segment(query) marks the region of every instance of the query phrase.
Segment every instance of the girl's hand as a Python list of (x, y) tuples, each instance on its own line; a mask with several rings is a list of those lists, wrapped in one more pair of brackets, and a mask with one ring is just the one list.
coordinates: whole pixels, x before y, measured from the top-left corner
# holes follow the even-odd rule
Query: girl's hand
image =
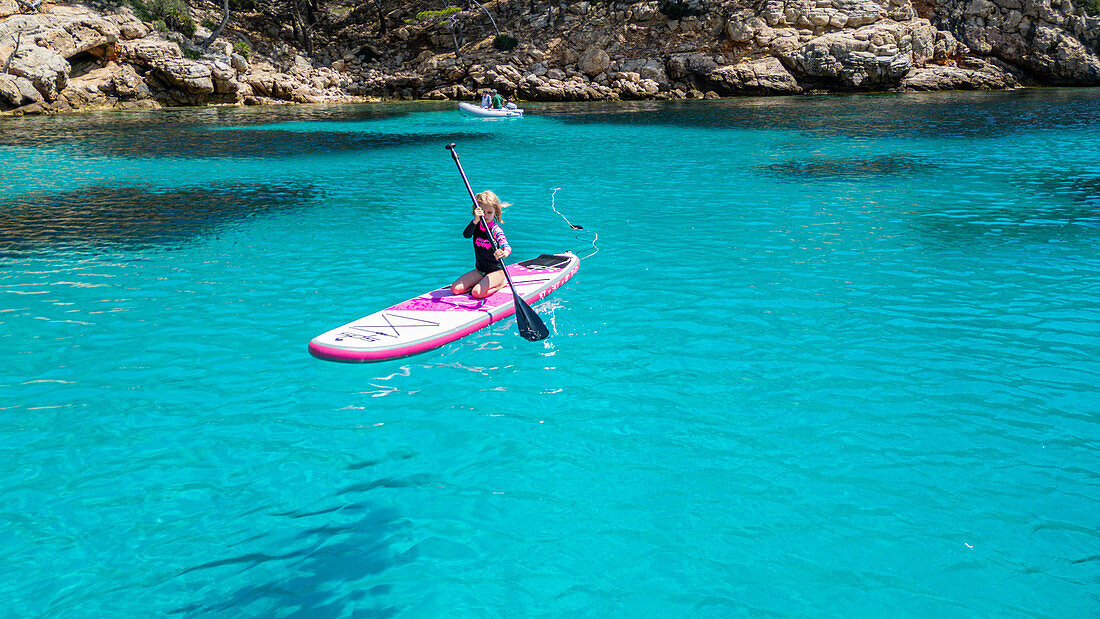
[(494, 257), (499, 260), (504, 258), (508, 256), (510, 252), (507, 252), (502, 249), (497, 249), (494, 253)]
[(476, 222), (483, 218), (484, 218), (484, 210), (480, 207), (474, 208), (474, 221)]

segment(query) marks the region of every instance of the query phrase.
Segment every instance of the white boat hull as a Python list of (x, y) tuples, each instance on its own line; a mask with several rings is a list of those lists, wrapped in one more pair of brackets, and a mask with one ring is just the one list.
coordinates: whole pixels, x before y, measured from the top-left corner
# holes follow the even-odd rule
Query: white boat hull
[(489, 109), (483, 108), (477, 105), (464, 102), (458, 102), (458, 108), (461, 113), (474, 116), (501, 118), (517, 118), (523, 116), (523, 110), (519, 108)]

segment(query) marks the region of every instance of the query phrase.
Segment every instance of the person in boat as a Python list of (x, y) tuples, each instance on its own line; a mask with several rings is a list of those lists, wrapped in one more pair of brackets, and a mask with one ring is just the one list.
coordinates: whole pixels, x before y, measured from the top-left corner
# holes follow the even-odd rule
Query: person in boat
[(487, 89), (484, 93), (481, 100), (481, 107), (485, 109), (489, 109), (492, 104), (492, 98), (490, 93)]
[[(502, 221), (502, 210), (510, 204), (501, 202), (498, 196), (492, 191), (487, 190), (476, 195), (477, 206), (473, 210), (473, 218), (462, 233), (465, 238), (472, 238), (475, 257), (475, 268), (460, 276), (450, 287), (451, 293), (457, 295), (469, 292), (475, 298), (487, 298), (507, 283), (502, 260), (512, 252), (503, 231), (497, 223)], [(496, 240), (496, 250), (491, 239)]]
[(504, 100), (498, 92), (495, 89), (491, 91), (492, 93), (492, 108), (499, 110), (503, 108), (504, 104)]

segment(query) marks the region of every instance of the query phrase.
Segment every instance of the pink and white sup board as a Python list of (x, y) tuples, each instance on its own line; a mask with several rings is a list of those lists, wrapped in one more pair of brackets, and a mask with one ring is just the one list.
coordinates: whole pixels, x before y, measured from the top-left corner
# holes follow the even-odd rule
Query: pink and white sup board
[[(309, 344), (309, 352), (317, 358), (345, 362), (374, 362), (405, 357), (438, 348), (516, 313), (512, 289), (506, 286), (485, 299), (475, 299), (468, 294), (452, 295), (448, 287), (440, 288), (361, 318), (315, 337)], [(530, 304), (544, 298), (571, 278), (579, 267), (580, 258), (569, 252), (561, 254), (544, 254), (540, 257), (508, 266), (507, 270), (519, 295)]]

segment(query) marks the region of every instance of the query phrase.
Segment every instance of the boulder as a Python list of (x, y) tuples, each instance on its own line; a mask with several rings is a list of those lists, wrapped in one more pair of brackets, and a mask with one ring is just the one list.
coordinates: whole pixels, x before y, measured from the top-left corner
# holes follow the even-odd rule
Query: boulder
[(118, 55), (123, 60), (136, 64), (151, 67), (155, 67), (166, 60), (182, 58), (183, 56), (178, 45), (172, 41), (142, 39), (133, 41), (122, 41), (117, 45)]
[[(21, 79), (25, 81), (25, 78), (20, 78), (12, 75), (0, 74), (0, 106), (5, 108), (16, 107), (23, 105), (25, 97), (19, 85), (15, 81)], [(31, 86), (31, 90), (41, 99), (41, 95)]]
[(747, 21), (742, 19), (732, 19), (726, 22), (725, 29), (726, 36), (732, 41), (739, 43), (747, 43), (755, 38), (756, 35), (754, 27)]
[(631, 20), (639, 22), (648, 22), (662, 16), (658, 9), (659, 3), (655, 1), (650, 1), (637, 4), (632, 7), (631, 12)]
[(430, 100), (471, 100), (475, 98), (475, 94), (463, 85), (459, 84), (447, 86), (433, 90), (423, 97)]
[(1036, 27), (1032, 43), (1033, 52), (1028, 59), (1028, 64), (1055, 83), (1100, 84), (1100, 61), (1095, 50), (1089, 50), (1079, 40), (1060, 29), (1046, 26)]
[(887, 22), (853, 31), (845, 30), (818, 37), (787, 53), (784, 58), (786, 64), (801, 78), (811, 81), (830, 83), (843, 88), (863, 89), (889, 87), (897, 84), (914, 65), (910, 49), (900, 49), (898, 42), (909, 36), (909, 41), (904, 44), (911, 48), (911, 36), (907, 27), (895, 22)]
[(726, 95), (761, 94), (793, 94), (801, 92), (802, 88), (794, 77), (777, 58), (767, 57), (758, 60), (720, 67), (707, 75), (706, 80), (718, 93)]
[(275, 75), (267, 72), (249, 73), (241, 78), (245, 84), (249, 85), (255, 94), (261, 96), (271, 96), (275, 86)]
[(680, 81), (692, 76), (703, 77), (719, 67), (711, 55), (695, 52), (690, 53), (675, 54), (669, 58), (667, 65), (667, 76), (673, 80)]
[(178, 88), (185, 93), (192, 95), (199, 94), (213, 94), (215, 90), (210, 67), (202, 63), (186, 59), (167, 59), (157, 64), (156, 68), (161, 76), (169, 83)]
[(44, 103), (45, 100), (42, 94), (36, 89), (31, 81), (22, 77), (15, 77), (15, 84), (19, 89), (23, 96), (23, 104), (34, 103)]
[(927, 67), (917, 68), (910, 72), (901, 82), (901, 86), (904, 90), (921, 91), (955, 90), (972, 89), (1002, 89), (1015, 87), (1019, 84), (1011, 75), (993, 70), (983, 70), (951, 66), (928, 65)]
[(243, 56), (233, 52), (230, 56), (230, 63), (233, 68), (240, 72), (246, 73), (250, 71), (251, 67), (248, 60)]
[(650, 58), (640, 58), (638, 59), (628, 59), (621, 62), (618, 70), (626, 72), (636, 72), (641, 79), (646, 79), (651, 80), (658, 84), (660, 90), (668, 90), (670, 86), (670, 81), (667, 74), (665, 65), (661, 60)]
[(119, 33), (122, 39), (128, 40), (139, 39), (148, 35), (149, 30), (142, 22), (135, 20), (131, 20), (123, 22), (119, 26)]
[(115, 95), (120, 99), (146, 98), (150, 95), (148, 88), (140, 77), (136, 72), (131, 65), (120, 65), (118, 71), (113, 72), (104, 88)]
[(71, 67), (67, 60), (56, 52), (48, 48), (33, 46), (21, 47), (17, 55), (13, 57), (9, 71), (13, 74), (28, 79), (48, 102), (55, 101), (61, 92), (67, 85)]
[(72, 23), (66, 30), (71, 37), (73, 48), (66, 50), (56, 50), (67, 58), (80, 53), (94, 49), (111, 46), (118, 40), (120, 32), (116, 25), (101, 19), (88, 19)]
[(594, 77), (602, 73), (606, 72), (610, 64), (610, 57), (607, 52), (600, 48), (592, 46), (586, 49), (577, 61), (577, 66), (579, 70), (590, 77)]
[(214, 86), (214, 92), (222, 94), (235, 93), (238, 89), (237, 75), (235, 70), (229, 65), (221, 61), (214, 61), (205, 63), (210, 68), (211, 79)]

